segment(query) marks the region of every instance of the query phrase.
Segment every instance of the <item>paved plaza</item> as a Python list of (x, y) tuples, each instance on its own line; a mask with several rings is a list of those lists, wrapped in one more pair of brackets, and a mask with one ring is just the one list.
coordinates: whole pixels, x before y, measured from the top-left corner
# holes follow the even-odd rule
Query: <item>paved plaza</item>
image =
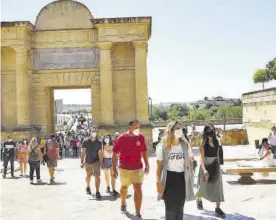
[[(85, 171), (80, 168), (80, 159), (66, 159), (59, 161), (56, 177), (57, 184), (53, 185), (48, 185), (49, 179), (47, 169), (42, 166), (42, 177), (43, 183), (40, 185), (30, 185), (28, 178), (9, 179), (9, 174), (7, 179), (1, 181), (2, 185), (1, 194), (1, 220), (68, 220), (91, 219), (114, 220), (135, 219), (134, 215), (133, 190), (129, 190), (128, 208), (129, 214), (127, 216), (120, 213), (120, 200), (113, 197), (105, 193), (105, 185), (104, 178), (102, 178), (101, 191), (103, 197), (101, 201), (96, 201), (95, 198), (90, 196), (85, 193)], [(257, 184), (251, 185), (242, 185), (237, 183), (238, 175), (223, 175), (226, 202), (222, 205), (222, 209), (227, 213), (227, 219), (252, 220), (252, 219), (263, 220), (276, 220), (276, 174), (270, 174), (267, 178), (260, 174), (253, 177), (257, 180)], [(144, 194), (143, 201), (142, 215), (145, 220), (164, 219), (164, 206), (162, 201), (157, 201), (155, 178), (155, 168), (156, 161), (155, 157), (150, 157), (151, 171), (149, 175), (145, 177), (143, 189)], [(204, 200), (204, 211), (198, 211), (194, 201), (185, 203), (185, 219), (190, 220), (216, 220), (214, 209), (215, 205)], [(94, 187), (92, 187), (93, 193), (95, 193)], [(17, 171), (16, 175), (20, 174)]]

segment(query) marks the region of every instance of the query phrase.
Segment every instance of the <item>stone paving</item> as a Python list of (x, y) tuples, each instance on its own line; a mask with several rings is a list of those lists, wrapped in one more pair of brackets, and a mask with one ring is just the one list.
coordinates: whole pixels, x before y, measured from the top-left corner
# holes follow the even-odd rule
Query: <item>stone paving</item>
[[(113, 197), (105, 193), (105, 182), (102, 174), (101, 192), (103, 197), (101, 201), (97, 201), (94, 196), (85, 195), (85, 171), (79, 167), (80, 159), (68, 159), (59, 161), (59, 166), (56, 175), (57, 185), (48, 185), (49, 179), (47, 169), (42, 167), (42, 177), (43, 183), (40, 185), (30, 185), (28, 178), (9, 179), (9, 174), (7, 179), (1, 181), (1, 220), (68, 220), (91, 219), (114, 220), (135, 219), (132, 214), (134, 214), (133, 193), (132, 189), (129, 190), (128, 208), (129, 214), (127, 216), (120, 213), (120, 200)], [(226, 219), (241, 220), (276, 220), (276, 174), (271, 174), (266, 178), (260, 174), (253, 177), (257, 180), (257, 184), (251, 185), (242, 185), (237, 183), (238, 175), (223, 175), (225, 196), (226, 202), (222, 204), (222, 208), (227, 214)], [(144, 196), (143, 201), (142, 216), (146, 220), (164, 219), (164, 206), (162, 201), (157, 201), (155, 185), (155, 176), (156, 158), (150, 158), (151, 170), (150, 174), (145, 179), (143, 189)], [(198, 211), (194, 201), (185, 203), (185, 215), (184, 219), (191, 220), (213, 220), (217, 219), (214, 214), (215, 204), (203, 200), (204, 211)], [(91, 193), (95, 193), (94, 186)], [(92, 186), (94, 185), (94, 181), (92, 181)], [(119, 190), (119, 182), (117, 187)]]

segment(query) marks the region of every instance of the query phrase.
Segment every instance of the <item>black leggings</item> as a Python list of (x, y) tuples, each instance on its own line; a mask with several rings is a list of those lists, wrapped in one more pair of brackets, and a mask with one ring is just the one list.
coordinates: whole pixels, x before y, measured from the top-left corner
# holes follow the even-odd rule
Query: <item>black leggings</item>
[(186, 194), (185, 185), (185, 177), (184, 172), (178, 173), (180, 172), (177, 172), (167, 171), (167, 175), (166, 184), (163, 197), (165, 204), (165, 212), (166, 220), (183, 220), (184, 216), (183, 217), (184, 211), (184, 207)]

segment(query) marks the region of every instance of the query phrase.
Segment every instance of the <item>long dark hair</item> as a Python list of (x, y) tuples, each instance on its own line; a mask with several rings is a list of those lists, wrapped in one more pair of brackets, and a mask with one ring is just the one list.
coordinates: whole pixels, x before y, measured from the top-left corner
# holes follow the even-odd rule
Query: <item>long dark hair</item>
[(203, 142), (203, 145), (205, 145), (205, 143), (208, 143), (208, 136), (212, 136), (212, 140), (215, 147), (219, 147), (219, 143), (216, 135), (215, 128), (212, 124), (208, 124), (206, 125), (205, 125), (202, 138)]
[[(109, 144), (111, 147), (113, 145), (112, 138), (110, 134), (105, 134), (103, 137), (102, 141), (103, 145), (104, 147), (104, 145)], [(107, 136), (109, 139), (109, 143), (106, 143), (104, 139), (106, 138)]]

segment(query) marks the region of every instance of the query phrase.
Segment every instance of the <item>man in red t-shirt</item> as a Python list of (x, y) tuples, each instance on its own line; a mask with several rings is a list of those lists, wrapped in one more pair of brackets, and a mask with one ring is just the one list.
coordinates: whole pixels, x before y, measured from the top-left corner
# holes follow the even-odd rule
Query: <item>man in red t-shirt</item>
[[(114, 177), (117, 178), (118, 176), (118, 172), (116, 168), (116, 162), (117, 154), (119, 154), (120, 165), (119, 166), (120, 170), (121, 192), (120, 190), (121, 200), (121, 212), (126, 213), (126, 198), (129, 185), (133, 185), (134, 189), (134, 198), (136, 213), (137, 218), (141, 218), (140, 212), (142, 201), (142, 186), (144, 175), (144, 173), (148, 174), (149, 170), (148, 155), (144, 136), (139, 132), (140, 124), (138, 120), (133, 121), (129, 122), (129, 131), (119, 136), (115, 143), (113, 150), (112, 164)], [(141, 160), (142, 156), (145, 164), (145, 170), (143, 170), (143, 165)]]

